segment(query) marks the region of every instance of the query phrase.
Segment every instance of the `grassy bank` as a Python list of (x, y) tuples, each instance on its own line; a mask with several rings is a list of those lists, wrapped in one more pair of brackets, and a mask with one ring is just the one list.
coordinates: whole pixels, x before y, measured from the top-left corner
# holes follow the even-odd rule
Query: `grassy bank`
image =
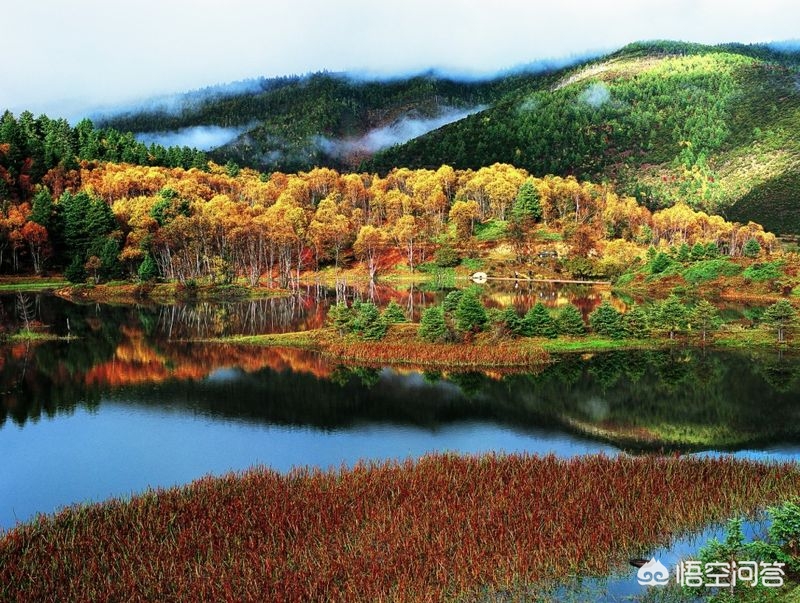
[(75, 507), (12, 529), (0, 537), (0, 599), (21, 602), (51, 600), (319, 600), (376, 601), (470, 600), (471, 594), (533, 586), (578, 575), (601, 575), (675, 535), (800, 494), (800, 472), (795, 464), (765, 464), (727, 459), (588, 457), (560, 461), (554, 457), (504, 456), (463, 457), (435, 455), (414, 462), (379, 464), (326, 472), (300, 470), (284, 476), (265, 469), (197, 481), (190, 485), (90, 506)]
[(62, 278), (15, 277), (2, 277), (0, 280), (0, 293), (32, 292), (37, 291), (54, 290), (62, 288), (69, 285), (68, 281)]

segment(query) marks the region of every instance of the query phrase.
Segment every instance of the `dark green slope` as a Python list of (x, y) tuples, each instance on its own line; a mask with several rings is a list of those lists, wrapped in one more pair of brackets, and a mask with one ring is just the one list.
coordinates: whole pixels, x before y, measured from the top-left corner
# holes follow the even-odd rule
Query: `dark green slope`
[(774, 52), (765, 47), (733, 45), (713, 47), (672, 43), (633, 44), (612, 55), (541, 78), (532, 89), (511, 91), (488, 110), (377, 154), (366, 167), (383, 172), (394, 166), (433, 167), (445, 163), (461, 168), (476, 168), (496, 162), (511, 163), (539, 175), (551, 173), (618, 182), (622, 189), (657, 207), (684, 200), (694, 206), (741, 220), (755, 220), (778, 232), (800, 232), (800, 212), (796, 185), (800, 171), (800, 55)]
[(210, 153), (217, 161), (233, 160), (259, 169), (292, 171), (308, 169), (316, 165), (353, 168), (371, 153), (353, 144), (344, 151), (333, 152), (325, 141), (356, 140), (375, 128), (390, 126), (405, 118), (424, 120), (493, 103), (511, 90), (528, 87), (537, 77), (531, 74), (517, 74), (488, 81), (462, 82), (430, 74), (389, 81), (360, 81), (337, 74), (319, 73), (307, 76), (279, 78), (251, 82), (243, 93), (226, 93), (223, 87), (205, 95), (201, 92), (188, 95), (179, 102), (180, 111), (160, 110), (130, 113), (105, 119), (102, 123), (124, 131), (143, 132), (171, 131), (193, 126), (212, 125), (227, 127), (244, 127), (244, 131), (236, 140)]

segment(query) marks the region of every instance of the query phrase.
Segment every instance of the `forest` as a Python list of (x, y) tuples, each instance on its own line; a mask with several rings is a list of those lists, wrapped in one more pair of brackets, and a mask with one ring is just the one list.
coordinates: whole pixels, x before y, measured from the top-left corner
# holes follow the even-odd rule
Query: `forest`
[(145, 281), (160, 277), (185, 283), (199, 280), (226, 284), (242, 278), (253, 287), (265, 279), (271, 285), (296, 286), (304, 271), (330, 266), (335, 270), (358, 264), (372, 278), (403, 263), (410, 272), (434, 262), (442, 267), (502, 246), (521, 267), (545, 251), (576, 272), (588, 262), (609, 276), (621, 274), (636, 257), (644, 258), (648, 249), (663, 250), (702, 243), (730, 256), (741, 256), (752, 241), (763, 255), (778, 251), (777, 238), (752, 222), (742, 226), (696, 210), (683, 203), (653, 213), (630, 197), (620, 196), (612, 186), (553, 176), (538, 178), (510, 165), (498, 164), (477, 170), (456, 170), (446, 165), (434, 170), (395, 169), (384, 177), (363, 173), (341, 173), (325, 167), (295, 174), (262, 174), (250, 169), (233, 169), (211, 163), (203, 170), (82, 161), (80, 168), (66, 172), (59, 166), (46, 174), (30, 200), (5, 203), (0, 219), (0, 264), (5, 272), (41, 272), (47, 269), (65, 269), (67, 278), (75, 282), (126, 278)]

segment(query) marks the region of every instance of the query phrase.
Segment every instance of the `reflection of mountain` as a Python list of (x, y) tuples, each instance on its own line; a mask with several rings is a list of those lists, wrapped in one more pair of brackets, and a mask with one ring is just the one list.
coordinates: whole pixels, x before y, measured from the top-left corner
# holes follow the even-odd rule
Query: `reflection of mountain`
[(78, 405), (94, 406), (109, 398), (123, 404), (176, 408), (209, 416), (266, 423), (337, 429), (359, 424), (387, 423), (422, 426), (433, 430), (455, 422), (488, 421), (522, 430), (545, 428), (578, 432), (626, 447), (642, 449), (674, 446), (681, 448), (740, 447), (756, 442), (799, 439), (800, 359), (693, 351), (615, 352), (587, 357), (566, 357), (537, 375), (514, 375), (499, 379), (476, 373), (440, 375), (401, 374), (391, 371), (332, 368), (315, 353), (293, 349), (246, 347), (167, 341), (156, 328), (149, 336), (147, 322), (111, 312), (119, 326), (97, 318), (80, 324), (92, 325), (81, 340), (5, 348), (0, 355), (0, 389), (3, 393), (0, 424), (9, 418), (22, 425), (29, 418), (70, 411)]

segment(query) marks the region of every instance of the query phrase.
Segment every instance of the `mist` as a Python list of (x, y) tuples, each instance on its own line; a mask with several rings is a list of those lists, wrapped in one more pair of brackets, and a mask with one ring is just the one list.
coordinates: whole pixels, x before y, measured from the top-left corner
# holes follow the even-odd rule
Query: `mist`
[(436, 117), (428, 118), (404, 117), (389, 125), (374, 129), (359, 138), (343, 139), (331, 139), (321, 136), (316, 138), (316, 143), (326, 154), (336, 157), (340, 157), (359, 152), (366, 152), (373, 153), (411, 140), (443, 126), (449, 124), (486, 109), (487, 105), (481, 105), (466, 109), (458, 109), (452, 108), (446, 109)]
[(604, 82), (595, 82), (586, 88), (580, 95), (580, 100), (585, 103), (596, 109), (603, 105), (610, 100), (610, 91)]
[(208, 151), (226, 144), (239, 136), (246, 130), (248, 126), (232, 127), (227, 128), (218, 126), (193, 126), (174, 131), (162, 132), (148, 132), (135, 134), (136, 139), (145, 144), (149, 145), (155, 143), (165, 147), (174, 146), (188, 146), (204, 151)]

